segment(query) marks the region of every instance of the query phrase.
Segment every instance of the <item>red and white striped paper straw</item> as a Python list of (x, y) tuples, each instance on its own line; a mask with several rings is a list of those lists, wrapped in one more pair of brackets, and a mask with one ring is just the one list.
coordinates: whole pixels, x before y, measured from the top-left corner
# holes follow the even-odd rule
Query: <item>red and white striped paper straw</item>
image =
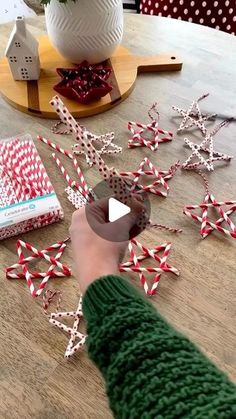
[[(16, 263), (6, 268), (6, 270), (7, 274), (16, 269), (20, 267), (22, 267), (22, 265), (30, 262), (36, 258), (40, 257), (38, 253), (33, 253), (31, 256), (25, 257), (22, 251), (23, 243), (25, 244), (26, 243), (21, 240), (17, 240), (16, 244), (17, 252), (19, 259), (18, 263)], [(67, 240), (65, 241), (61, 241), (46, 247), (45, 249), (41, 250), (41, 253), (44, 254), (55, 250), (60, 248), (62, 244), (66, 242)], [(29, 250), (31, 250), (27, 247), (25, 247)]]
[[(30, 273), (26, 264), (23, 265), (23, 272), (25, 275), (26, 281), (28, 286), (30, 290), (31, 295), (34, 297), (40, 296), (46, 286), (48, 281), (51, 277), (53, 274), (53, 270), (56, 262), (59, 263), (58, 260), (61, 256), (66, 246), (65, 244), (62, 244), (57, 255), (53, 258), (53, 262), (48, 271), (47, 272), (47, 276), (43, 278), (42, 282), (39, 285), (39, 287), (36, 291), (32, 279), (32, 277)], [(44, 259), (46, 255), (44, 253)]]
[(57, 151), (62, 154), (72, 159), (73, 159), (73, 155), (69, 151), (64, 149), (53, 142), (49, 139), (47, 139), (41, 136), (37, 136), (37, 139), (50, 147), (56, 151)]
[[(201, 223), (200, 233), (203, 239), (207, 237), (213, 230), (218, 230), (218, 231), (227, 235), (231, 237), (236, 238), (236, 229), (235, 225), (229, 217), (236, 209), (236, 201), (217, 202), (212, 194), (207, 193), (203, 203), (199, 205), (189, 205), (185, 206), (184, 211), (183, 209), (184, 214)], [(221, 217), (213, 223), (209, 220), (208, 215), (208, 208), (213, 208), (218, 208), (220, 213)], [(203, 209), (202, 216), (198, 216), (190, 211), (199, 208)], [(224, 228), (220, 225), (225, 221), (230, 227), (231, 231)], [(224, 205), (232, 205), (232, 207), (226, 211), (225, 211), (220, 207)]]
[(63, 175), (66, 179), (70, 187), (76, 186), (77, 188), (88, 201), (91, 201), (91, 190), (88, 186), (83, 174), (82, 170), (81, 170), (77, 161), (77, 160), (73, 154), (57, 145), (49, 139), (47, 139), (41, 136), (37, 136), (38, 140), (42, 142), (57, 151), (66, 156), (72, 160), (76, 171), (79, 178), (79, 181), (75, 181), (75, 183), (72, 182), (74, 182), (70, 177), (59, 158), (53, 153), (53, 157), (61, 171)]
[[(171, 243), (166, 243), (160, 246), (156, 246), (155, 248), (150, 250), (140, 243), (135, 239), (132, 239), (129, 243), (128, 250), (129, 248), (130, 258), (128, 262), (124, 262), (120, 264), (120, 272), (135, 272), (139, 273), (139, 277), (140, 281), (144, 288), (145, 293), (148, 295), (154, 295), (161, 277), (161, 273), (168, 272), (174, 273), (175, 275), (179, 275), (179, 271), (175, 268), (168, 264), (166, 261), (170, 251)], [(147, 258), (147, 257), (151, 257), (160, 263), (160, 268), (144, 267), (146, 268), (141, 267), (140, 262), (141, 261)], [(145, 272), (156, 273), (151, 288), (149, 288), (146, 278), (144, 274)], [(135, 251), (133, 245), (135, 245), (142, 251), (141, 255), (137, 256)], [(160, 257), (157, 253), (163, 250), (163, 255)]]
[(70, 187), (74, 187), (76, 184), (77, 183), (73, 180), (72, 180), (67, 171), (63, 165), (61, 161), (56, 155), (55, 153), (52, 153), (52, 156), (60, 170), (62, 174), (63, 175), (67, 182)]

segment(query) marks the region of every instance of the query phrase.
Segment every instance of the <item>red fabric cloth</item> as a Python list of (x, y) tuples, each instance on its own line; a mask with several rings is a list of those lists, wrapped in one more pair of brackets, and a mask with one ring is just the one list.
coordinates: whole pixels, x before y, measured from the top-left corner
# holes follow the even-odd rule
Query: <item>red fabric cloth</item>
[(140, 7), (140, 12), (143, 14), (157, 15), (167, 17), (188, 21), (207, 26), (230, 33), (234, 35), (236, 34), (236, 0), (220, 0), (216, 1), (212, 0), (158, 0), (160, 1), (152, 0), (141, 0)]

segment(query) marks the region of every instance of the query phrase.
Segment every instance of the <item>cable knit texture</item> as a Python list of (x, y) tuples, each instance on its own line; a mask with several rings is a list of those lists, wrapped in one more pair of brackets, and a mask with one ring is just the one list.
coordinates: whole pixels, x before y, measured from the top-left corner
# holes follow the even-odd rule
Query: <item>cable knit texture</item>
[(184, 419), (213, 419), (236, 418), (236, 386), (191, 343), (188, 339), (172, 328), (138, 292), (122, 278), (110, 275), (99, 279), (90, 285), (84, 296), (83, 309), (87, 323), (88, 337), (87, 343), (89, 356), (100, 370), (105, 380), (107, 393), (112, 411), (116, 418), (143, 419)]

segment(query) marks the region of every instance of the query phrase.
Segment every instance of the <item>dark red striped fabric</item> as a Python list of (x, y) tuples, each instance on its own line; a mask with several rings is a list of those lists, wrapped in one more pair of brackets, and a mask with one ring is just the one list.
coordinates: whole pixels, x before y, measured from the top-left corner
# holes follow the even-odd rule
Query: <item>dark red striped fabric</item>
[(218, 1), (210, 0), (160, 0), (158, 1), (154, 0), (141, 0), (140, 7), (141, 14), (148, 14), (174, 18), (177, 19), (197, 23), (230, 33), (234, 35), (236, 34), (236, 0), (216, 0)]

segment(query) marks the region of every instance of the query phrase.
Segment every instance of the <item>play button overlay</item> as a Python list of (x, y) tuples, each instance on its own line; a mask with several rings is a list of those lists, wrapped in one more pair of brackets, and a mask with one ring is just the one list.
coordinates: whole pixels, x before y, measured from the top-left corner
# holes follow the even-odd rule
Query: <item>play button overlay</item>
[(126, 179), (127, 183), (120, 182), (120, 178), (114, 177), (113, 179), (115, 187), (112, 188), (106, 180), (99, 182), (93, 189), (93, 193), (99, 201), (85, 206), (87, 220), (90, 226), (97, 235), (106, 240), (114, 242), (120, 242), (129, 240), (135, 237), (145, 229), (150, 218), (150, 213), (151, 211), (149, 198), (147, 193), (141, 190), (139, 194), (135, 195), (135, 207), (133, 200), (130, 199), (130, 187), (131, 181)]
[(131, 208), (114, 198), (109, 198), (108, 205), (108, 216), (109, 222), (113, 222), (121, 218), (127, 214), (128, 214), (131, 212)]

